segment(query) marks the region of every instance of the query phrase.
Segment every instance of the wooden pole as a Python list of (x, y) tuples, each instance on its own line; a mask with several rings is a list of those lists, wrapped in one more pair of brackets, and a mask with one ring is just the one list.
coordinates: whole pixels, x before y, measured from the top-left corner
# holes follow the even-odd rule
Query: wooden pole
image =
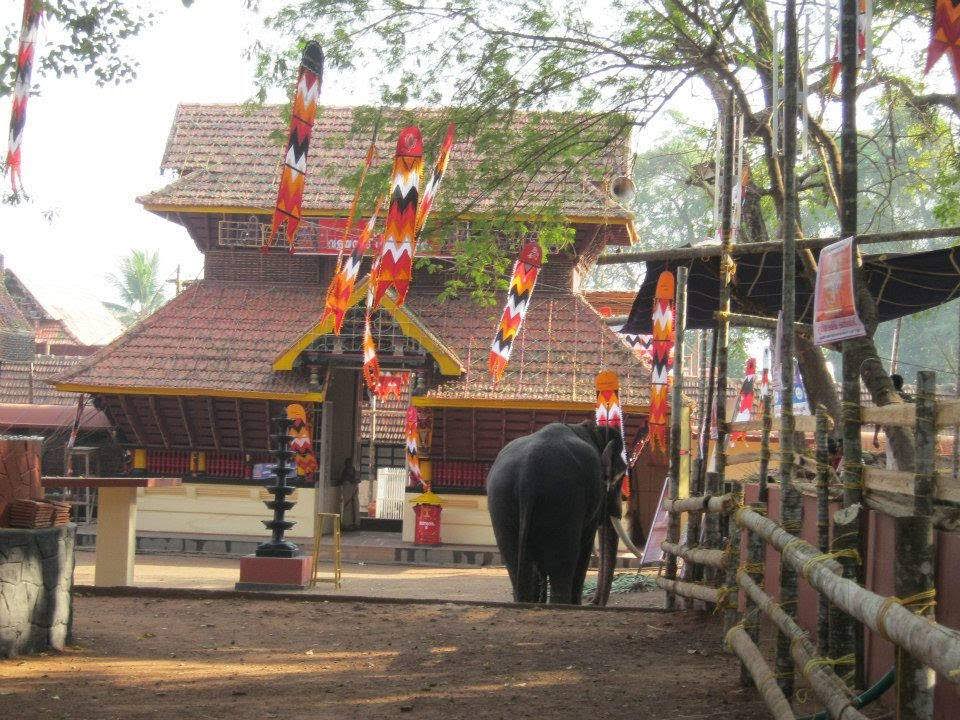
[[(701, 418), (698, 441), (698, 455), (691, 480), (690, 495), (695, 496), (702, 495), (706, 488), (706, 472), (708, 461), (710, 432), (712, 421), (712, 411), (716, 373), (717, 333), (715, 328), (712, 332), (708, 379), (706, 386), (706, 395), (703, 414)], [(688, 544), (699, 544), (701, 535), (701, 518), (697, 515), (692, 515), (688, 520)], [(689, 578), (693, 580), (701, 580), (703, 576), (703, 567), (695, 565), (690, 568)]]
[(685, 512), (693, 514), (714, 513), (728, 512), (735, 505), (736, 497), (732, 494), (715, 496), (693, 496), (677, 500), (666, 499), (663, 506), (668, 512)]
[[(916, 443), (914, 497), (914, 517), (896, 517), (895, 593), (902, 600), (912, 600), (907, 605), (918, 608), (919, 614), (932, 616), (935, 586), (936, 551), (932, 517), (936, 454), (935, 397), (935, 375), (932, 371), (918, 372), (916, 395)], [(896, 657), (898, 676), (897, 708), (899, 720), (933, 720), (933, 697), (935, 678), (932, 671), (910, 655), (898, 649)]]
[(717, 604), (719, 596), (719, 589), (705, 586), (701, 584), (670, 580), (664, 577), (658, 577), (656, 580), (658, 586), (667, 591), (669, 598), (669, 594), (674, 594), (712, 604)]
[[(765, 562), (765, 544), (763, 538), (757, 533), (747, 531), (748, 543), (747, 562), (743, 572), (760, 587), (764, 585)], [(745, 612), (743, 621), (744, 627), (753, 642), (757, 644), (759, 637), (759, 607), (748, 593), (745, 598)], [(749, 673), (745, 666), (741, 666), (741, 683), (745, 686), (750, 682)], [(752, 506), (755, 512), (767, 512), (766, 503), (758, 504)], [(738, 586), (742, 586), (738, 578)]]
[(769, 495), (768, 481), (769, 473), (769, 464), (771, 456), (770, 449), (770, 437), (772, 429), (772, 393), (768, 390), (762, 399), (762, 424), (760, 448), (759, 477), (758, 499), (763, 505), (766, 511)]
[[(673, 383), (671, 397), (670, 423), (669, 497), (673, 500), (679, 499), (680, 485), (680, 477), (681, 423), (683, 414), (681, 410), (683, 399), (682, 387), (683, 375), (683, 354), (686, 306), (687, 268), (682, 266), (677, 269), (676, 279), (675, 314), (674, 324), (675, 340), (673, 375)], [(667, 543), (679, 544), (680, 522), (680, 513), (672, 512), (668, 514)], [(665, 574), (667, 579), (675, 580), (677, 576), (677, 557), (667, 553)], [(666, 600), (666, 610), (675, 610), (677, 605), (676, 595), (668, 593)]]
[[(833, 553), (842, 553), (839, 559), (843, 576), (852, 582), (856, 582), (858, 575), (856, 559), (845, 554), (859, 551), (859, 532), (861, 521), (862, 507), (858, 504), (837, 511), (834, 515), (833, 529), (834, 537), (832, 547)], [(829, 625), (829, 655), (834, 658), (843, 657), (855, 654), (856, 635), (854, 619), (840, 608), (831, 606)]]
[[(741, 528), (735, 523), (730, 521), (728, 545), (726, 551), (727, 555), (724, 582), (724, 587), (737, 589), (737, 573), (740, 561)], [(727, 632), (738, 623), (739, 615), (739, 595), (735, 591), (732, 596), (725, 599), (726, 606), (724, 612), (724, 627)], [(736, 489), (737, 505), (741, 502), (741, 493)]]
[[(818, 407), (816, 415), (816, 450), (817, 476), (817, 525), (818, 547), (821, 553), (828, 553), (830, 549), (829, 496), (830, 469), (828, 439), (828, 417), (823, 407)], [(820, 653), (826, 655), (829, 650), (829, 625), (830, 605), (828, 600), (824, 595), (818, 594), (817, 646)]]
[(757, 646), (752, 641), (746, 631), (742, 627), (738, 626), (731, 629), (726, 636), (726, 641), (741, 660), (753, 679), (758, 691), (763, 698), (775, 720), (796, 720), (789, 702), (775, 682), (775, 676), (766, 663)]
[[(596, 265), (608, 265), (644, 262), (649, 263), (667, 261), (676, 262), (717, 257), (721, 255), (721, 249), (715, 245), (705, 245), (697, 247), (666, 249), (662, 250), (611, 252), (600, 256), (596, 261)], [(899, 242), (910, 243), (920, 240), (960, 237), (960, 226), (866, 234), (860, 235), (857, 240), (859, 245)], [(750, 243), (735, 246), (732, 251), (733, 256), (750, 254), (781, 251), (782, 247), (780, 240), (766, 242)], [(798, 239), (797, 250), (818, 250), (848, 236), (842, 234), (838, 236)]]
[[(796, 239), (798, 212), (795, 168), (798, 85), (798, 48), (796, 0), (786, 0), (784, 19), (784, 67), (783, 170), (784, 196), (781, 228), (783, 241), (782, 252), (782, 327), (780, 352), (781, 365), (780, 494), (780, 515), (782, 527), (789, 532), (799, 536), (802, 507), (802, 497), (793, 483), (794, 445), (793, 394), (794, 380), (795, 336), (792, 330), (795, 321), (796, 291)], [(777, 639), (776, 668), (779, 686), (786, 697), (791, 698), (794, 690), (794, 663), (790, 646), (791, 637), (778, 630)], [(791, 617), (796, 617), (797, 592), (797, 572), (781, 553), (780, 574), (780, 604)]]
[[(730, 313), (731, 287), (735, 268), (729, 255), (732, 245), (732, 198), (734, 158), (735, 112), (734, 101), (731, 93), (724, 110), (723, 127), (723, 160), (720, 209), (721, 215), (721, 284), (716, 332), (717, 338), (716, 400), (717, 414), (717, 438), (715, 446), (715, 472), (708, 474), (707, 492), (713, 494), (720, 492), (725, 482), (727, 425), (726, 407), (727, 401), (728, 347), (729, 322), (726, 318)], [(709, 516), (704, 520), (707, 528), (708, 547), (718, 547), (720, 540), (720, 517)], [(713, 580), (714, 576), (708, 568), (707, 578)]]
[(727, 555), (723, 550), (692, 547), (677, 544), (666, 541), (661, 544), (662, 550), (666, 553), (680, 557), (689, 563), (693, 563), (720, 568), (725, 567)]
[(903, 317), (897, 318), (892, 335), (891, 350), (890, 374), (893, 374), (897, 372), (899, 364), (899, 356), (901, 329)]
[[(952, 474), (955, 482), (960, 476), (960, 425), (956, 425), (954, 429), (953, 450), (952, 454), (953, 464), (953, 470)], [(960, 302), (957, 303), (958, 315), (958, 332), (957, 343), (956, 366), (955, 397), (960, 398)]]

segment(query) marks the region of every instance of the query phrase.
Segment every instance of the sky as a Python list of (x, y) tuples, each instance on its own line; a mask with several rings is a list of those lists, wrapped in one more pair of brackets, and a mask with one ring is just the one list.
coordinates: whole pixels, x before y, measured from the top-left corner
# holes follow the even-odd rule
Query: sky
[[(130, 54), (141, 62), (137, 80), (118, 87), (97, 88), (90, 76), (75, 79), (35, 78), (40, 95), (30, 98), (22, 152), (23, 180), (31, 202), (17, 206), (0, 205), (0, 251), (7, 267), (29, 282), (84, 291), (108, 300), (114, 297), (103, 278), (132, 247), (159, 251), (163, 278), (172, 278), (178, 264), (185, 279), (196, 277), (202, 270), (202, 258), (184, 228), (146, 212), (135, 198), (167, 184), (173, 177), (160, 175), (159, 165), (178, 102), (243, 102), (253, 94), (253, 68), (243, 55), (256, 33), (262, 33), (262, 19), (243, 12), (224, 13), (225, 0), (201, 0), (188, 10), (177, 0), (153, 0), (152, 4), (163, 12), (157, 23), (129, 42)], [(358, 104), (375, 100), (360, 83), (336, 83), (328, 76), (323, 89), (324, 102), (331, 104)], [(20, 22), (20, 3), (0, 3), (0, 27)], [(1, 98), (0, 113), (4, 127), (10, 111), (10, 98)], [(269, 100), (284, 100), (281, 91)]]

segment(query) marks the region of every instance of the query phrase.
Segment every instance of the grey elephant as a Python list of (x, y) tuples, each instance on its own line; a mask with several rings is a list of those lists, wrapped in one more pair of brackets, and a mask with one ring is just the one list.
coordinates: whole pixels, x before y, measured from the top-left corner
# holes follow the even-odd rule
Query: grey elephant
[(529, 435), (515, 439), (503, 447), (490, 469), (486, 484), (489, 510), (499, 550), (508, 570), (515, 602), (581, 603), (584, 582), (598, 529), (600, 568), (594, 604), (606, 605), (612, 583), (619, 538), (635, 553), (639, 552), (626, 535), (621, 522), (621, 481), (627, 469), (622, 456), (622, 440), (619, 433), (587, 421), (573, 425), (552, 423)]

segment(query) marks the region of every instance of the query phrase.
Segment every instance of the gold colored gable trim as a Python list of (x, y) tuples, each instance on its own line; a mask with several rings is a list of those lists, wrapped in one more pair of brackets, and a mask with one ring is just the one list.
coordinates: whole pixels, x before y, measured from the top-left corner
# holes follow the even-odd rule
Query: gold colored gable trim
[[(405, 336), (415, 340), (423, 346), (437, 362), (441, 373), (445, 376), (457, 377), (465, 373), (465, 368), (453, 351), (446, 347), (410, 309), (397, 305), (395, 296), (391, 290), (382, 298), (381, 307), (388, 312), (397, 323)], [(333, 328), (333, 318), (327, 317), (308, 331), (289, 348), (281, 353), (275, 360), (272, 367), (276, 371), (290, 371), (297, 357), (316, 339), (331, 332)], [(354, 307), (366, 295), (369, 278), (365, 278), (355, 288), (348, 303), (348, 309)]]

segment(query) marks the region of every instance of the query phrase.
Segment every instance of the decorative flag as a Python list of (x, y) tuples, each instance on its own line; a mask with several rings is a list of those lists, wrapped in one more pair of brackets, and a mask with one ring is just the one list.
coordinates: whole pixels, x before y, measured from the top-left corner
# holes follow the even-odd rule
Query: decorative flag
[(386, 400), (392, 397), (399, 401), (409, 382), (410, 372), (399, 372), (397, 373), (384, 373), (380, 374), (378, 383), (374, 392), (378, 400)]
[(669, 359), (673, 344), (673, 302), (675, 286), (674, 275), (669, 271), (665, 271), (659, 276), (655, 294), (652, 316), (653, 336), (650, 413), (649, 418), (649, 435), (653, 449), (667, 450), (666, 421), (668, 405), (669, 371)]
[(649, 357), (652, 348), (653, 340), (653, 336), (646, 334), (638, 334), (620, 333), (621, 339), (632, 349), (638, 351), (644, 356)]
[(418, 214), (419, 185), (423, 168), (423, 148), (420, 130), (415, 125), (400, 130), (392, 174), (391, 200), (388, 211), (382, 247), (377, 262), (378, 266), (373, 299), (374, 307), (378, 307), (386, 291), (392, 287), (397, 293), (396, 301), (399, 306), (404, 302), (412, 275), (412, 265)]
[[(868, 69), (872, 60), (871, 55), (870, 40), (872, 20), (872, 0), (859, 0), (858, 5), (857, 32), (858, 62), (864, 62)], [(834, 48), (830, 73), (828, 80), (828, 91), (833, 93), (842, 70), (842, 64), (840, 58), (840, 36), (838, 32)], [(952, 0), (946, 0), (948, 4)]]
[[(754, 388), (756, 368), (756, 359), (752, 357), (747, 360), (745, 368), (745, 375), (737, 401), (737, 405), (732, 422), (747, 421), (751, 419), (753, 410), (754, 398)], [(733, 443), (746, 440), (746, 436), (745, 432), (740, 431), (732, 434), (731, 439)]]
[(935, 0), (935, 4), (931, 30), (931, 39), (928, 47), (925, 74), (929, 72), (943, 54), (947, 53), (950, 60), (956, 91), (960, 94), (960, 5), (952, 0)]
[(363, 363), (362, 370), (364, 378), (368, 388), (372, 394), (376, 395), (380, 384), (381, 374), (377, 354), (377, 347), (372, 334), (372, 313), (371, 309), (368, 305), (364, 326), (364, 333), (362, 341), (363, 357)]
[(336, 336), (340, 334), (350, 299), (353, 293), (363, 258), (369, 246), (377, 218), (381, 209), (383, 198), (378, 198), (373, 213), (360, 235), (357, 242), (344, 262), (336, 269), (327, 292), (324, 310), (321, 323), (329, 316), (333, 317), (333, 332)]
[(294, 454), (293, 458), (298, 478), (310, 475), (317, 471), (318, 464), (312, 448), (311, 433), (304, 407), (299, 404), (287, 405), (286, 412), (287, 417), (292, 423), (288, 431), (290, 442), (290, 449)]
[(273, 243), (280, 226), (285, 224), (285, 232), (288, 245), (293, 248), (301, 217), (302, 199), (305, 185), (307, 156), (321, 88), (324, 57), (320, 46), (311, 40), (307, 45), (303, 53), (292, 110), (288, 140), (281, 170), (280, 184), (269, 237), (262, 247), (265, 252)]
[[(449, 156), (454, 140), (456, 125), (450, 122), (447, 129), (445, 137), (439, 150), (431, 176), (425, 186), (417, 211), (415, 227), (415, 238), (419, 239), (437, 193), (449, 160)], [(417, 250), (415, 241), (413, 251)]]
[[(626, 449), (623, 414), (619, 394), (619, 376), (613, 371), (605, 370), (597, 374), (595, 381), (597, 404), (595, 415), (596, 425), (601, 428), (613, 428), (619, 435), (621, 439), (621, 456), (625, 464), (629, 467)], [(626, 497), (630, 496), (629, 478), (625, 476), (622, 482), (621, 494)]]
[(418, 452), (418, 422), (419, 418), (417, 408), (411, 405), (407, 410), (404, 427), (406, 444), (406, 464), (408, 472), (409, 485), (421, 484), (426, 492), (430, 492), (430, 484), (423, 480), (420, 470)]
[(22, 186), (21, 165), (21, 149), (26, 119), (26, 111), (31, 85), (31, 78), (34, 62), (35, 46), (44, 5), (38, 0), (24, 0), (24, 7), (17, 60), (17, 73), (12, 105), (6, 169), (9, 173), (13, 192), (17, 193)]
[(495, 382), (502, 378), (510, 358), (514, 341), (520, 330), (528, 309), (542, 262), (542, 253), (538, 242), (530, 241), (522, 247), (518, 260), (514, 263), (507, 299), (491, 349), (488, 360), (488, 369)]

